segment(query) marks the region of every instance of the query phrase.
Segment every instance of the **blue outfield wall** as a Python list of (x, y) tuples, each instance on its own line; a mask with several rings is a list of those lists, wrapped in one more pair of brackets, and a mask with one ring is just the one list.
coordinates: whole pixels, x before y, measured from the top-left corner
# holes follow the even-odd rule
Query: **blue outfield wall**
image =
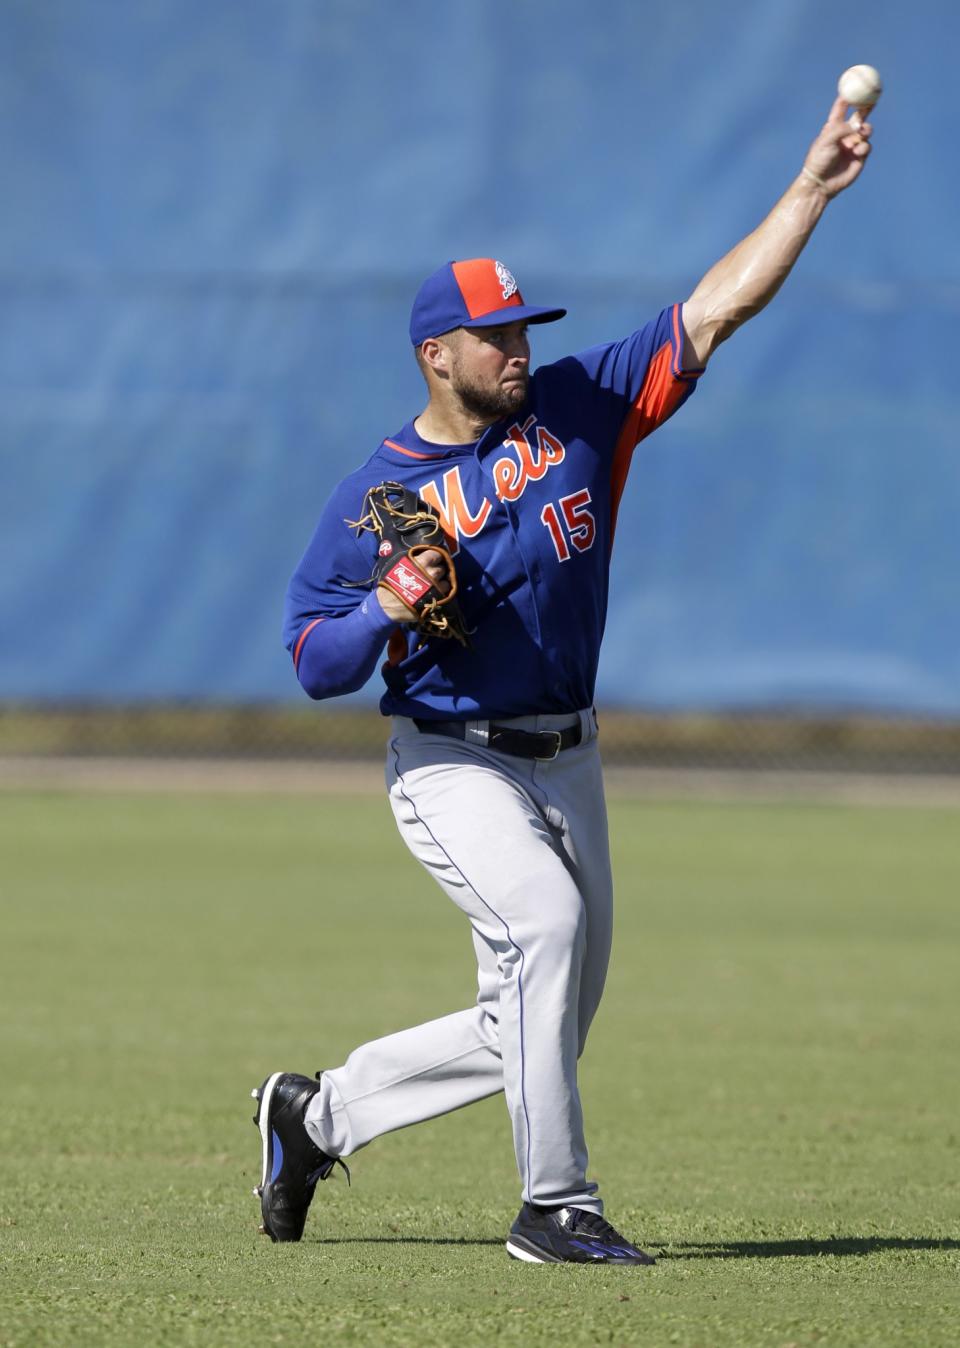
[(405, 337), (408, 304), (420, 279), (444, 259), (482, 254), (503, 257), (532, 301), (568, 305), (569, 319), (534, 334), (540, 360), (621, 335), (691, 289), (708, 266), (761, 218), (797, 169), (846, 65), (865, 59), (881, 68), (887, 89), (876, 115), (876, 153), (862, 182), (833, 205), (780, 297), (721, 350), (689, 406), (638, 450), (622, 511), (599, 696), (649, 708), (799, 706), (960, 715), (960, 400), (953, 363), (960, 298), (959, 181), (948, 145), (960, 11), (950, 0), (873, 4), (868, 14), (823, 0), (699, 0), (671, 7), (607, 0), (591, 9), (571, 0), (487, 0), (481, 5), (355, 0), (49, 0), (8, 0), (0, 9), (0, 293), (0, 700), (281, 700), (301, 697), (278, 637), (283, 590), (331, 485), (421, 406), (421, 385)]

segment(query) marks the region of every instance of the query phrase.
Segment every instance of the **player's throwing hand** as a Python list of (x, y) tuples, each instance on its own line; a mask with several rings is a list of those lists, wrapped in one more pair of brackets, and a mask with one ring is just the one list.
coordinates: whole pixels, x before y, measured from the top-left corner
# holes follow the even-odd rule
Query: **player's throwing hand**
[(805, 173), (818, 184), (827, 197), (831, 199), (846, 188), (858, 177), (871, 150), (870, 139), (872, 127), (868, 121), (856, 125), (846, 119), (850, 105), (840, 96), (833, 104), (827, 121), (808, 151), (804, 164)]

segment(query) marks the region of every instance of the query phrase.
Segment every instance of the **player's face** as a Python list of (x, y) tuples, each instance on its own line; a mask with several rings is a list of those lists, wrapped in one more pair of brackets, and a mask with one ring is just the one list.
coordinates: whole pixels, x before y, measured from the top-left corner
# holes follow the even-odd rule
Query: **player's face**
[(465, 409), (474, 416), (491, 421), (518, 412), (526, 400), (529, 377), (530, 349), (526, 322), (515, 322), (496, 327), (459, 330), (457, 342), (451, 348), (450, 383)]

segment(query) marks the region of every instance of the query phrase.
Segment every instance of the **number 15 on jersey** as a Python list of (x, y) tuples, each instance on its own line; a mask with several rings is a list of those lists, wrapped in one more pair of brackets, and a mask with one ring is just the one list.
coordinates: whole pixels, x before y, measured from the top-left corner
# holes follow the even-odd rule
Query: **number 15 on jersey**
[(560, 498), (556, 505), (552, 502), (544, 506), (539, 519), (549, 531), (559, 562), (570, 560), (571, 555), (570, 544), (579, 552), (584, 552), (592, 548), (596, 535), (596, 519), (587, 507), (591, 504), (591, 495), (587, 488)]

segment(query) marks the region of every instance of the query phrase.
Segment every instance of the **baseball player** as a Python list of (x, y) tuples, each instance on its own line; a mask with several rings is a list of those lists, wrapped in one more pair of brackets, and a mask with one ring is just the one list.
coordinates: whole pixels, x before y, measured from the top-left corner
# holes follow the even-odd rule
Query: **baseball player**
[[(561, 319), (565, 310), (528, 305), (508, 268), (488, 257), (447, 263), (425, 281), (414, 300), (409, 333), (429, 393), (425, 410), (382, 443), (334, 492), (288, 588), (284, 633), (301, 685), (315, 699), (360, 689), (387, 650), (381, 710), (392, 719), (387, 759), (388, 791), (398, 827), (411, 851), (469, 920), (478, 968), (477, 1001), (463, 1010), (363, 1045), (318, 1079), (277, 1071), (256, 1092), (262, 1147), (262, 1227), (276, 1241), (299, 1241), (318, 1179), (378, 1136), (503, 1091), (512, 1126), (523, 1201), (505, 1247), (521, 1261), (646, 1265), (654, 1260), (606, 1221), (597, 1185), (589, 1178), (576, 1066), (602, 993), (611, 941), (612, 885), (593, 693), (606, 612), (610, 553), (633, 448), (686, 402), (717, 345), (773, 298), (831, 199), (856, 179), (869, 152), (871, 127), (846, 121), (847, 105), (838, 99), (795, 180), (759, 227), (709, 270), (687, 301), (670, 306), (629, 336), (530, 371), (529, 326)], [(385, 528), (402, 498), (419, 502), (417, 519), (438, 517), (446, 542), (397, 559)], [(413, 590), (430, 593), (432, 606), (450, 597), (454, 584), (467, 635), (463, 641), (424, 634)]]

